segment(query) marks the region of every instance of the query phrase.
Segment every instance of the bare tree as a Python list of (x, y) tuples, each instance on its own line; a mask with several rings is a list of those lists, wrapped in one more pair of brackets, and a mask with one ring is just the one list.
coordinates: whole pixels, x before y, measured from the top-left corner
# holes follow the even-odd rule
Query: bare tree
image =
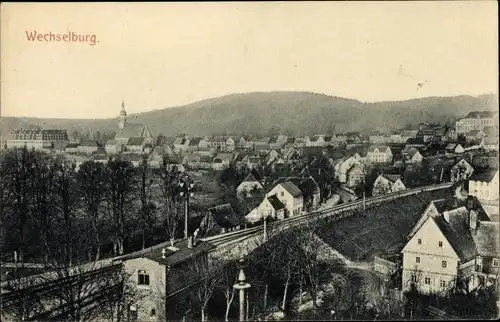
[(11, 214), (10, 218), (17, 232), (19, 240), (18, 250), (19, 252), (19, 261), (24, 261), (24, 253), (27, 246), (26, 235), (26, 231), (30, 216), (29, 210), (30, 206), (30, 190), (29, 179), (32, 174), (32, 159), (33, 153), (25, 147), (20, 149), (14, 149), (6, 151), (4, 160), (6, 169), (5, 170), (6, 177), (2, 178), (6, 185), (6, 190), (10, 192), (11, 201), (7, 203), (11, 205)]
[[(96, 246), (95, 260), (99, 260), (100, 256), (100, 223), (102, 219), (101, 216), (103, 212), (103, 204), (106, 194), (107, 184), (107, 172), (105, 167), (102, 163), (98, 163), (93, 161), (87, 161), (80, 166), (78, 172), (78, 178), (82, 204), (85, 211), (91, 221), (93, 236), (95, 239), (95, 248)], [(89, 247), (91, 252), (93, 247)]]
[(55, 179), (56, 163), (46, 153), (36, 152), (34, 156), (32, 165), (33, 173), (30, 179), (30, 183), (32, 195), (32, 208), (33, 218), (39, 229), (40, 237), (41, 252), (46, 258), (48, 255), (46, 250), (53, 233), (53, 223), (56, 214), (54, 210), (56, 193), (55, 195)]
[(9, 292), (2, 295), (2, 312), (6, 319), (25, 321), (34, 317), (46, 309), (40, 295), (30, 289), (38, 284), (38, 279), (32, 276), (21, 278), (18, 276), (14, 276), (13, 279), (8, 280), (5, 289)]
[(146, 236), (148, 232), (148, 228), (151, 230), (150, 233), (153, 233), (151, 227), (155, 220), (155, 207), (151, 200), (151, 193), (150, 191), (153, 180), (151, 177), (151, 170), (148, 166), (147, 158), (148, 157), (144, 156), (138, 169), (139, 179), (139, 186), (140, 204), (141, 202), (140, 211), (140, 217), (142, 237), (142, 249), (146, 248)]
[(206, 309), (208, 302), (211, 298), (218, 285), (219, 281), (223, 268), (219, 265), (214, 266), (210, 266), (207, 259), (202, 257), (203, 258), (196, 259), (193, 263), (193, 271), (195, 281), (201, 281), (198, 285), (194, 287), (193, 292), (196, 300), (199, 305), (201, 320), (203, 322), (207, 320), (206, 313)]
[(54, 169), (55, 209), (57, 215), (57, 219), (61, 224), (61, 229), (64, 237), (58, 241), (63, 244), (63, 257), (65, 262), (71, 265), (73, 260), (73, 248), (75, 235), (76, 217), (76, 212), (79, 200), (77, 192), (77, 185), (75, 165), (64, 159), (58, 156), (54, 163)]
[(175, 234), (180, 221), (183, 215), (183, 209), (181, 203), (178, 199), (179, 188), (178, 185), (180, 178), (180, 172), (175, 166), (171, 166), (168, 158), (164, 156), (159, 174), (161, 181), (161, 216), (164, 228), (168, 238), (172, 241), (172, 245), (175, 238)]
[(218, 281), (219, 282), (218, 287), (223, 293), (226, 300), (225, 321), (228, 321), (229, 316), (229, 312), (235, 296), (235, 290), (233, 286), (237, 283), (237, 276), (238, 268), (235, 261), (227, 261), (224, 263), (222, 263), (223, 267), (221, 270)]
[(108, 175), (107, 177), (108, 181), (106, 201), (108, 212), (112, 221), (115, 234), (114, 239), (114, 245), (115, 255), (122, 255), (124, 251), (125, 227), (127, 213), (130, 209), (134, 187), (134, 170), (132, 164), (128, 162), (117, 159), (108, 161)]

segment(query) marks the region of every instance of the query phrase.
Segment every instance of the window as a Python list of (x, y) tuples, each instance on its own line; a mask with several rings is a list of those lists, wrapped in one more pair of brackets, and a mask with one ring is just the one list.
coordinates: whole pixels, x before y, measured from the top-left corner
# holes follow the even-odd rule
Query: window
[(438, 245), (439, 247), (443, 247), (443, 242), (441, 241), (439, 241)]
[(422, 239), (418, 239), (418, 244), (422, 244)]
[(411, 281), (415, 283), (417, 282), (417, 276), (416, 275), (412, 275), (411, 277)]
[(152, 308), (151, 311), (151, 316), (155, 316), (156, 312), (154, 308)]
[(284, 196), (284, 192), (282, 190), (281, 195), (282, 196)]
[(420, 257), (416, 257), (416, 263), (420, 263)]
[(493, 267), (498, 267), (499, 266), (498, 263), (499, 265), (498, 259), (493, 259), (492, 264)]
[(445, 268), (447, 267), (447, 262), (446, 261), (442, 261), (442, 267)]
[(446, 287), (446, 282), (442, 280), (440, 280), (440, 287), (442, 288)]
[(138, 285), (149, 285), (149, 274), (147, 274), (147, 272), (143, 270), (140, 270), (138, 273)]
[(430, 278), (429, 277), (425, 277), (424, 282), (425, 284), (429, 285), (430, 283)]

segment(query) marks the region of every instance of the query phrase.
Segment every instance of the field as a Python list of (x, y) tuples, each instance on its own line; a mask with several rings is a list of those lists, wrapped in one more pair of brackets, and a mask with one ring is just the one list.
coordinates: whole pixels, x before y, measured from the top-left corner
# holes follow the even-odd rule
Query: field
[(366, 210), (366, 215), (362, 215), (362, 209), (356, 215), (337, 221), (330, 222), (321, 228), (318, 234), (325, 242), (345, 256), (353, 260), (364, 261), (371, 261), (377, 255), (400, 252), (405, 243), (406, 237), (417, 221), (431, 200), (446, 198), (452, 197), (452, 191), (448, 189), (426, 192), (416, 195), (406, 197), (389, 202)]

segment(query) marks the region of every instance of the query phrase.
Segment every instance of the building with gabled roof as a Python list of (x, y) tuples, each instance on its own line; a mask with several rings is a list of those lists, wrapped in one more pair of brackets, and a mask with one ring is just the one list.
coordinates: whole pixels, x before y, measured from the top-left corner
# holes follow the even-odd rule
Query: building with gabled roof
[(499, 173), (498, 169), (490, 169), (487, 171), (481, 172), (472, 174), (472, 175), (469, 179), (468, 184), (469, 194), (475, 196), (481, 200), (490, 201), (496, 201), (498, 205), (499, 197)]
[(186, 286), (199, 281), (200, 273), (195, 269), (208, 267), (208, 254), (215, 246), (207, 242), (190, 238), (173, 241), (172, 245), (165, 243), (160, 248), (156, 247), (127, 255), (122, 257), (123, 268), (127, 274), (126, 284), (132, 291), (137, 293), (138, 301), (130, 307), (129, 318), (139, 321), (152, 321), (179, 320), (183, 317), (177, 314), (178, 303), (170, 305), (164, 300), (168, 295), (176, 293)]
[(393, 174), (382, 174), (377, 177), (373, 184), (372, 193), (373, 197), (374, 196), (380, 195), (406, 190), (407, 188), (405, 184), (403, 183), (403, 179), (401, 175)]
[(495, 283), (498, 276), (499, 254), (498, 244), (499, 240), (498, 222), (492, 222), (475, 203), (473, 197), (469, 196), (465, 201), (452, 201), (446, 207), (446, 201), (440, 200), (437, 205), (433, 202), (428, 206), (408, 237), (408, 241), (402, 250), (403, 258), (403, 265), (402, 282), (404, 291), (409, 289), (413, 283), (418, 290), (424, 293), (445, 293), (454, 288), (466, 283), (470, 290), (480, 285)]
[(390, 147), (385, 145), (373, 145), (369, 147), (368, 148), (366, 154), (366, 160), (367, 160), (372, 163), (391, 163), (393, 160), (393, 154)]
[(236, 213), (230, 203), (226, 203), (212, 207), (208, 209), (208, 213), (204, 216), (201, 222), (199, 227), (201, 235), (206, 237), (221, 234), (227, 232), (238, 230), (244, 225), (245, 221), (244, 215)]
[(293, 216), (297, 215), (301, 213), (303, 208), (303, 194), (299, 187), (298, 187), (293, 183), (288, 181), (280, 183), (273, 187), (265, 196), (275, 195), (276, 194), (279, 200), (285, 205), (287, 210), (288, 216)]
[(260, 175), (255, 169), (251, 169), (249, 173), (245, 178), (238, 186), (236, 190), (238, 194), (243, 195), (247, 197), (251, 197), (252, 191), (257, 190), (262, 191), (264, 190), (264, 186), (262, 184), (262, 179)]
[(285, 219), (285, 211), (286, 207), (280, 200), (277, 195), (269, 195), (271, 196), (264, 197), (261, 203), (249, 213), (246, 217), (246, 221), (250, 223), (254, 223), (268, 218), (279, 219)]
[(498, 117), (496, 112), (490, 111), (472, 111), (463, 118), (457, 121), (455, 125), (457, 133), (462, 134), (468, 133), (469, 131), (476, 130), (481, 130), (485, 127), (490, 126), (494, 126), (498, 125)]

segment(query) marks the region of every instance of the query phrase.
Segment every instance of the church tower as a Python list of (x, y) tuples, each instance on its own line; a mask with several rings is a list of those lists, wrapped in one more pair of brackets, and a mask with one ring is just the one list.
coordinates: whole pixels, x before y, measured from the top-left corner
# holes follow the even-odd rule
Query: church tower
[(125, 106), (123, 100), (122, 102), (120, 114), (119, 129), (124, 129), (124, 128), (126, 124), (126, 118), (127, 114), (125, 110)]

